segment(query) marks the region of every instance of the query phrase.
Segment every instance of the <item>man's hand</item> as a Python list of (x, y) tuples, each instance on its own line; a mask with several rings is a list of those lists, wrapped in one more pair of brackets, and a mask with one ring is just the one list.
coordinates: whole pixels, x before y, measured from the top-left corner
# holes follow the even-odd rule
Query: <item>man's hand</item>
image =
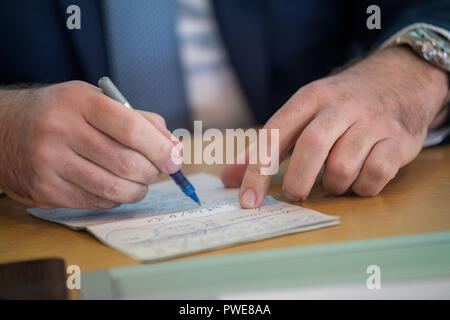
[[(279, 129), (281, 158), (287, 156), (287, 151), (294, 148), (283, 183), (283, 190), (287, 198), (293, 201), (306, 200), (319, 172), (324, 164), (323, 184), (326, 190), (335, 195), (340, 195), (351, 189), (360, 196), (376, 196), (389, 181), (393, 179), (399, 169), (414, 159), (421, 149), (429, 126), (441, 107), (447, 95), (448, 87), (447, 75), (416, 56), (405, 47), (393, 47), (374, 54), (348, 69), (336, 75), (316, 81), (300, 89), (264, 126), (269, 129)], [(260, 175), (260, 164), (247, 166), (241, 165), (232, 165), (227, 167), (222, 176), (225, 186), (234, 187), (241, 185), (240, 202), (243, 208), (254, 208), (261, 204), (266, 194), (272, 177)]]
[(172, 139), (163, 119), (157, 114), (133, 111), (104, 95), (99, 88), (79, 81), (74, 81), (36, 89), (0, 90), (0, 187), (11, 197), (29, 206), (38, 206), (45, 209), (64, 207), (80, 209), (102, 209), (114, 207), (121, 203), (137, 202), (145, 197), (149, 185), (157, 180), (162, 172), (174, 173), (181, 167), (181, 160), (173, 150), (178, 141)]

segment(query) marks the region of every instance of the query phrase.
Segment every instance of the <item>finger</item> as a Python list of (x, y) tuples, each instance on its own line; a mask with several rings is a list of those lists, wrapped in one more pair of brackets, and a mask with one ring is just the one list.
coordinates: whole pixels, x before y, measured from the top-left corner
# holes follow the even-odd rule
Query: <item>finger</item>
[(87, 210), (98, 210), (109, 209), (118, 206), (119, 203), (107, 200), (99, 197), (82, 189), (76, 185), (56, 175), (51, 179), (46, 179), (46, 182), (41, 183), (38, 189), (38, 195), (34, 195), (40, 199), (37, 204), (40, 208), (44, 209), (67, 208)]
[[(258, 153), (258, 144), (261, 142), (258, 136), (258, 141), (251, 144), (244, 154), (244, 163), (248, 164), (242, 179), (242, 183), (239, 195), (239, 199), (240, 203), (243, 208), (254, 208), (259, 206), (263, 202), (271, 180), (271, 176), (262, 174), (262, 167)], [(257, 163), (250, 163), (249, 159), (253, 155), (258, 155), (252, 157), (257, 159)], [(241, 161), (237, 161), (238, 163), (242, 163)], [(242, 166), (240, 169), (242, 174)], [(242, 156), (240, 155), (238, 159)], [(269, 131), (268, 134), (270, 136)], [(235, 181), (236, 177), (234, 177)]]
[(304, 130), (297, 141), (283, 181), (283, 190), (286, 197), (292, 201), (298, 201), (306, 199), (314, 183), (319, 172), (336, 140), (343, 135), (348, 128), (353, 124), (353, 117), (343, 109), (333, 108), (329, 108), (320, 112), (317, 116)]
[(178, 152), (173, 152), (174, 147), (174, 143), (157, 128), (139, 113), (133, 110), (126, 108), (120, 103), (101, 94), (98, 94), (89, 107), (82, 108), (82, 112), (84, 117), (89, 124), (126, 146), (129, 147), (142, 154), (150, 161), (161, 171), (168, 173), (173, 173), (177, 171), (181, 168), (182, 158)]
[(369, 128), (365, 123), (352, 125), (336, 142), (326, 160), (323, 177), (322, 181), (325, 189), (332, 194), (339, 195), (345, 193), (351, 186), (358, 176), (363, 164), (374, 144), (382, 138), (380, 135), (383, 131)]
[(266, 195), (272, 178), (272, 176), (261, 175), (260, 166), (256, 165), (248, 165), (243, 177), (241, 187), (239, 194), (239, 201), (242, 207), (246, 209), (255, 208), (260, 206), (264, 200), (265, 196)]
[(161, 133), (169, 139), (170, 139), (173, 144), (174, 144), (176, 148), (171, 151), (173, 152), (177, 152), (182, 158), (183, 154), (183, 144), (167, 129), (166, 124), (166, 123), (163, 117), (155, 113), (144, 111), (138, 110), (139, 113), (147, 120), (152, 123), (155, 127), (159, 129)]
[[(241, 186), (242, 181), (246, 170), (249, 164), (249, 148), (246, 148), (245, 153), (245, 163), (239, 163), (235, 158), (235, 163), (227, 165), (222, 173), (221, 179), (225, 186), (229, 188), (233, 188)], [(283, 152), (280, 156), (279, 161), (280, 163), (286, 159), (288, 155), (288, 152)]]
[[(240, 203), (243, 208), (254, 208), (260, 206), (264, 199), (273, 176), (277, 173), (279, 166), (279, 162), (284, 160), (288, 155), (288, 151), (283, 151), (279, 156), (278, 143), (278, 133), (267, 130), (267, 145), (265, 148), (266, 151), (262, 151), (264, 140), (260, 133), (258, 144), (255, 143), (246, 150), (246, 161), (249, 165), (243, 165), (229, 166), (223, 175), (223, 179), (229, 186), (241, 184), (239, 197)], [(253, 152), (257, 161), (255, 165), (247, 159)], [(262, 155), (266, 158), (262, 161)], [(272, 139), (275, 139), (272, 144)]]
[(142, 184), (151, 184), (158, 180), (161, 173), (147, 158), (140, 153), (133, 150), (119, 143), (103, 133), (92, 127), (87, 124), (80, 130), (75, 131), (77, 136), (69, 141), (71, 147), (76, 153), (93, 162), (122, 178)]
[(61, 179), (63, 181), (59, 185), (60, 195), (54, 203), (57, 207), (70, 208), (74, 209), (87, 210), (101, 210), (110, 209), (116, 207), (120, 205), (120, 203), (104, 199), (94, 194), (88, 192), (82, 189), (76, 185), (68, 181)]
[(66, 180), (71, 182), (90, 193), (94, 194), (101, 198), (119, 203), (133, 203), (142, 200), (146, 195), (148, 190), (148, 186), (129, 181), (114, 175), (103, 168), (89, 161), (74, 153), (73, 154), (68, 161), (63, 165), (59, 175)]
[(285, 151), (292, 149), (302, 131), (312, 120), (319, 112), (327, 98), (326, 92), (323, 92), (320, 86), (315, 83), (311, 83), (301, 89), (287, 101), (285, 105), (276, 112), (269, 120), (264, 127), (270, 129), (279, 129), (280, 153), (281, 154)]
[(166, 126), (166, 123), (163, 117), (155, 113), (145, 111), (141, 110), (135, 110), (148, 121), (157, 127), (161, 132), (162, 133), (166, 135), (170, 135), (170, 133)]
[[(270, 132), (273, 130), (278, 130), (279, 136), (279, 151), (280, 155), (286, 155), (288, 151), (292, 148), (298, 136), (303, 129), (310, 121), (318, 110), (320, 106), (319, 93), (316, 85), (309, 85), (300, 90), (279, 110), (274, 114), (264, 127)], [(264, 199), (273, 175), (261, 175), (261, 163), (248, 165), (243, 178), (239, 197), (240, 203), (243, 208), (254, 208), (260, 206)], [(242, 174), (242, 168), (234, 170), (229, 168), (230, 175), (235, 173)], [(234, 183), (240, 180), (238, 174), (235, 178), (230, 178)], [(228, 174), (225, 180), (228, 180)]]
[(8, 197), (20, 203), (21, 203), (27, 207), (33, 207), (37, 206), (37, 203), (33, 200), (26, 197), (24, 197), (16, 193), (11, 190), (6, 190), (8, 189), (4, 188), (3, 191)]
[(364, 163), (361, 171), (358, 177), (352, 186), (352, 190), (357, 194), (361, 196), (375, 196), (381, 191), (390, 180), (394, 178), (400, 167), (402, 162), (402, 151), (400, 145), (393, 139), (389, 138), (378, 142), (373, 147)]
[(222, 173), (221, 178), (222, 181), (225, 186), (225, 187), (232, 188), (238, 187), (241, 185), (242, 181), (243, 178), (248, 165), (246, 164), (228, 164)]
[(245, 149), (243, 153), (237, 155), (235, 159), (233, 164), (229, 164), (224, 170), (221, 177), (222, 181), (226, 187), (238, 187), (240, 186), (246, 170), (249, 163), (249, 158), (250, 148), (254, 153), (255, 149), (254, 143)]

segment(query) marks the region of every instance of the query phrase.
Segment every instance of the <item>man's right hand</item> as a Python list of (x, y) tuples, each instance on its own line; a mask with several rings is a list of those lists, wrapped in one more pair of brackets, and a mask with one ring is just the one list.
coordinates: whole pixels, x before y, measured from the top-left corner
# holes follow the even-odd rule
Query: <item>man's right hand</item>
[(37, 206), (44, 209), (63, 207), (78, 209), (102, 209), (111, 208), (123, 203), (130, 203), (142, 200), (147, 193), (148, 185), (154, 183), (162, 172), (173, 173), (180, 169), (182, 155), (172, 151), (180, 149), (181, 143), (174, 138), (166, 128), (163, 118), (159, 115), (142, 111), (133, 111), (104, 95), (99, 88), (80, 81), (73, 81), (40, 88), (0, 90), (0, 188), (12, 198), (30, 206)]

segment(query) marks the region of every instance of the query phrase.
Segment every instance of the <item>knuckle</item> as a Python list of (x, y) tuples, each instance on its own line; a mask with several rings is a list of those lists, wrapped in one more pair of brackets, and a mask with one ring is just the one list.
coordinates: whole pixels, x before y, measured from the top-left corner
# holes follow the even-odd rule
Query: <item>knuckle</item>
[(119, 205), (118, 203), (104, 199), (94, 195), (87, 194), (84, 199), (84, 206), (92, 210), (99, 210), (110, 209), (115, 207)]
[(98, 135), (95, 135), (89, 132), (81, 132), (80, 135), (80, 144), (86, 145), (86, 149), (95, 150), (100, 154), (108, 154), (110, 151), (111, 145), (107, 139), (103, 139), (103, 137)]
[(126, 120), (123, 122), (123, 132), (125, 143), (129, 145), (134, 145), (138, 139), (142, 136), (142, 134), (137, 122), (135, 118), (131, 118)]
[(289, 110), (293, 113), (297, 112), (306, 108), (316, 108), (317, 102), (324, 98), (325, 87), (319, 79), (306, 85), (302, 87), (288, 100), (283, 108)]
[(92, 111), (102, 115), (106, 113), (110, 114), (112, 107), (111, 109), (111, 104), (107, 103), (108, 101), (106, 96), (105, 95), (89, 93), (84, 95), (85, 99), (85, 105), (90, 108), (94, 108), (93, 109)]
[(327, 162), (325, 169), (326, 176), (327, 175), (331, 175), (334, 179), (339, 180), (346, 180), (350, 178), (354, 175), (355, 171), (355, 168), (349, 162), (340, 160), (335, 160), (333, 161)]
[(376, 188), (374, 184), (370, 184), (366, 183), (365, 184), (361, 184), (352, 187), (353, 192), (354, 192), (358, 195), (364, 197), (372, 197), (378, 195), (379, 191), (380, 192), (379, 188)]
[(288, 180), (283, 182), (283, 192), (288, 195), (289, 198), (294, 198), (300, 200), (306, 199), (308, 195), (308, 191), (304, 188), (303, 188)]
[(314, 99), (320, 95), (323, 90), (323, 86), (322, 82), (318, 81), (314, 81), (300, 89), (301, 96), (305, 99)]
[(44, 204), (43, 203), (43, 202), (50, 199), (55, 196), (55, 194), (53, 186), (47, 181), (43, 179), (39, 178), (33, 181), (32, 194), (33, 199), (38, 203)]
[(154, 150), (153, 157), (151, 160), (157, 163), (161, 163), (166, 159), (168, 160), (172, 155), (172, 151), (174, 147), (173, 145), (169, 145), (165, 143), (159, 143), (157, 149), (158, 150)]
[(138, 161), (134, 156), (127, 153), (123, 153), (119, 156), (118, 167), (119, 173), (120, 175), (129, 176), (139, 171), (140, 167)]
[(372, 122), (372, 123), (376, 122), (379, 127), (381, 131), (382, 129), (386, 134), (388, 136), (395, 139), (399, 139), (402, 140), (412, 135), (411, 134), (403, 125), (400, 121), (390, 118), (389, 117), (385, 115), (380, 115), (382, 116), (377, 116)]
[(302, 134), (301, 140), (303, 140), (304, 144), (308, 146), (310, 148), (317, 151), (322, 151), (325, 147), (326, 142), (325, 141), (324, 135), (314, 130), (307, 130), (309, 131), (304, 131), (303, 136)]
[[(78, 172), (77, 167), (73, 161), (72, 161), (67, 160), (63, 162), (61, 167), (62, 171), (63, 174), (67, 174), (71, 175), (78, 174)], [(93, 177), (96, 177), (95, 172), (89, 172), (89, 175)]]
[(32, 134), (36, 138), (41, 138), (44, 136), (57, 134), (61, 132), (63, 127), (62, 122), (54, 110), (48, 110), (38, 117), (34, 125)]
[(166, 122), (164, 118), (160, 115), (155, 113), (152, 113), (152, 117), (156, 123), (165, 128), (166, 126)]
[(138, 202), (144, 199), (146, 196), (148, 192), (148, 186), (140, 185), (130, 196), (127, 202), (129, 202), (133, 203)]
[(370, 180), (377, 182), (380, 181), (385, 181), (391, 179), (394, 175), (394, 171), (392, 165), (387, 162), (382, 161), (379, 161), (375, 162), (371, 162), (367, 167), (367, 174)]
[(345, 193), (347, 189), (347, 188), (342, 185), (335, 183), (326, 184), (325, 181), (323, 184), (326, 191), (333, 195), (341, 195)]
[(112, 181), (109, 183), (101, 183), (102, 188), (103, 192), (106, 197), (107, 198), (111, 200), (121, 202), (117, 200), (119, 200), (123, 198), (123, 196), (125, 189), (121, 181)]
[(68, 88), (72, 90), (77, 88), (84, 89), (88, 86), (89, 86), (89, 84), (83, 81), (79, 80), (72, 80), (64, 83)]
[(322, 183), (324, 187), (325, 190), (334, 195), (340, 195), (346, 192), (347, 188), (346, 183), (342, 182), (342, 181), (331, 178), (330, 179), (328, 175), (324, 175)]
[(71, 80), (70, 82), (66, 82), (58, 84), (50, 88), (52, 92), (51, 96), (55, 99), (55, 102), (59, 103), (68, 99), (71, 99), (73, 94), (74, 94), (74, 90), (76, 90), (76, 86)]
[(353, 103), (355, 94), (353, 90), (351, 88), (345, 87), (339, 87), (333, 92), (336, 100), (338, 101), (348, 108), (353, 107)]
[(161, 172), (155, 168), (151, 168), (153, 169), (145, 170), (146, 177), (145, 175), (145, 180), (147, 184), (152, 184), (159, 180), (160, 176), (161, 176)]
[(42, 165), (48, 165), (51, 160), (51, 153), (50, 148), (46, 146), (44, 142), (39, 142), (35, 147), (32, 153), (31, 157), (32, 163), (36, 166), (40, 167)]
[(281, 127), (276, 118), (272, 117), (272, 118), (268, 120), (264, 127), (264, 128), (268, 130), (268, 132), (271, 132), (271, 130), (280, 130), (281, 128)]
[(58, 105), (63, 106), (67, 104), (63, 102), (72, 101), (79, 101), (80, 97), (84, 97), (86, 90), (90, 85), (82, 81), (77, 80), (73, 80), (55, 85), (52, 89), (54, 89), (53, 96)]

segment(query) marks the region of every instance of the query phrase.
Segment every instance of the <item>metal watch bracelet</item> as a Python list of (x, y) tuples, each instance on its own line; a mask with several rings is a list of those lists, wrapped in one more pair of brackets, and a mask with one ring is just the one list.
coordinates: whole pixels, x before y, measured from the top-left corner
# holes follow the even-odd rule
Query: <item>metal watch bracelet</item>
[(450, 72), (450, 41), (440, 35), (435, 31), (424, 28), (416, 28), (398, 36), (395, 40), (395, 44), (405, 44), (409, 46), (420, 56), (433, 65), (447, 72)]

